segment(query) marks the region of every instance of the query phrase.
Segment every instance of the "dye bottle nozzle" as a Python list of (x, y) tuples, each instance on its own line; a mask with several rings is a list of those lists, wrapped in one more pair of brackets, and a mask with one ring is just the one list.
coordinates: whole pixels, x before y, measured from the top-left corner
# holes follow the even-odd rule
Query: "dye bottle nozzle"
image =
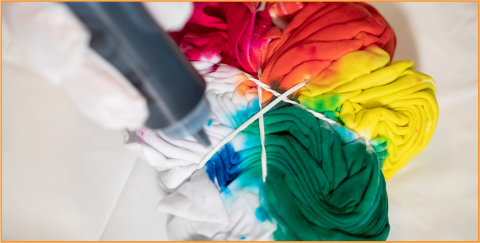
[(161, 29), (139, 2), (68, 2), (67, 4), (91, 32), (91, 47), (120, 71), (139, 91), (146, 98), (150, 115), (145, 124), (148, 128), (159, 130), (162, 134), (175, 139), (183, 138), (190, 135), (194, 137), (205, 146), (210, 146), (210, 141), (203, 128), (208, 119), (210, 112), (210, 106), (204, 95), (206, 83), (186, 58), (168, 34)]

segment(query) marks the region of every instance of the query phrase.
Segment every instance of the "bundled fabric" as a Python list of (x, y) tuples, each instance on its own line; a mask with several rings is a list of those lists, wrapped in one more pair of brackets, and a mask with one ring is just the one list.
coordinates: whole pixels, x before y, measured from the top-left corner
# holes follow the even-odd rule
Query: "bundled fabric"
[[(309, 80), (305, 88), (297, 92), (295, 97), (303, 105), (338, 121), (362, 136), (373, 145), (383, 163), (383, 172), (387, 180), (408, 163), (410, 159), (424, 149), (433, 135), (438, 119), (438, 107), (435, 96), (435, 85), (432, 78), (414, 70), (412, 61), (400, 61), (390, 64), (396, 44), (393, 31), (385, 20), (374, 8), (364, 3), (326, 3), (318, 4), (274, 3), (269, 10), (274, 23), (288, 23), (282, 32), (277, 28), (273, 28), (264, 36), (271, 42), (263, 49), (261, 81), (282, 92), (305, 80)], [(263, 102), (267, 102), (273, 96), (268, 92), (264, 92)]]
[[(268, 157), (268, 178), (263, 184), (260, 159), (262, 147), (260, 142), (258, 121), (236, 136), (221, 150), (210, 159), (203, 169), (195, 171), (195, 167), (207, 151), (189, 138), (182, 140), (172, 140), (153, 131), (143, 129), (136, 131), (141, 143), (129, 143), (129, 147), (143, 156), (160, 170), (160, 181), (164, 188), (173, 192), (159, 203), (159, 211), (171, 214), (167, 227), (170, 239), (175, 240), (350, 240), (385, 240), (389, 233), (387, 198), (385, 182), (376, 153), (359, 136), (339, 125), (331, 125), (300, 108), (281, 103), (264, 116), (266, 150)], [(258, 91), (254, 84), (232, 67), (221, 65), (216, 71), (205, 75), (208, 89), (206, 96), (214, 110), (206, 130), (214, 145), (259, 111)], [(222, 82), (230, 85), (218, 86)]]
[(431, 139), (437, 123), (439, 114), (438, 106), (435, 96), (435, 84), (433, 79), (429, 76), (414, 70), (412, 61), (397, 61), (389, 64), (390, 56), (385, 51), (374, 45), (362, 51), (357, 51), (347, 54), (328, 67), (299, 91), (298, 99), (300, 103), (311, 109), (328, 114), (331, 118), (339, 118), (347, 128), (351, 129), (369, 141), (377, 151), (383, 164), (383, 172), (387, 180), (408, 163), (411, 158), (423, 150)]
[(222, 60), (222, 63), (237, 67), (249, 73), (256, 73), (260, 64), (261, 54), (260, 47), (266, 44), (266, 39), (262, 42), (261, 38), (270, 28), (272, 23), (267, 10), (263, 10), (259, 9), (260, 3), (249, 2), (247, 3), (240, 3), (222, 2), (212, 3), (196, 2), (194, 5), (194, 11), (191, 18), (187, 23), (182, 31), (170, 34), (184, 52), (188, 59), (192, 61), (210, 61), (214, 63)]
[[(205, 95), (211, 106), (212, 111), (210, 120), (205, 127), (205, 130), (213, 144), (217, 144), (237, 127), (258, 111), (259, 109), (257, 90), (254, 84), (239, 70), (230, 66), (224, 65), (220, 65), (215, 71), (204, 75), (207, 85), (207, 91)], [(172, 192), (177, 190), (184, 182), (188, 180), (200, 162), (210, 149), (201, 145), (193, 138), (188, 138), (180, 140), (172, 139), (162, 135), (153, 130), (142, 128), (135, 131), (125, 134), (126, 146), (147, 161), (159, 171), (159, 181), (161, 186), (167, 191)], [(240, 134), (233, 139), (230, 143), (240, 149), (244, 149), (244, 144), (249, 144), (247, 141), (258, 139), (255, 137), (247, 137)], [(207, 62), (201, 63), (195, 62), (194, 65), (200, 73), (205, 73), (205, 70), (210, 70), (213, 64)]]
[[(333, 62), (348, 53), (365, 48), (373, 43), (384, 49), (392, 56), (395, 48), (396, 42), (393, 31), (381, 15), (373, 8), (367, 4), (361, 3), (311, 3), (299, 5), (290, 4), (290, 13), (285, 9), (282, 13), (292, 19), (283, 31), (275, 27), (270, 29), (263, 38), (270, 43), (262, 48), (261, 77), (262, 82), (280, 91), (286, 90), (303, 81), (316, 76)], [(267, 101), (273, 96), (269, 93), (264, 91), (263, 102)], [(278, 12), (277, 18), (281, 18)], [(299, 10), (295, 10), (296, 5)]]
[[(411, 61), (392, 61), (396, 43), (393, 31), (383, 17), (370, 5), (363, 3), (262, 3), (195, 3), (194, 15), (182, 31), (171, 34), (191, 62), (207, 82), (206, 96), (213, 110), (205, 129), (213, 145), (225, 145), (218, 150), (203, 147), (190, 137), (179, 140), (171, 139), (156, 131), (141, 129), (126, 134), (126, 145), (159, 170), (159, 181), (163, 188), (171, 193), (159, 203), (158, 210), (171, 215), (166, 225), (170, 240), (386, 240), (390, 229), (388, 218), (388, 202), (385, 182), (426, 146), (433, 135), (438, 119), (438, 107), (435, 97), (435, 83), (431, 77), (415, 70)], [(305, 81), (306, 85), (281, 102), (274, 106), (274, 99), (295, 86), (300, 87)], [(257, 120), (247, 126), (246, 122), (266, 106), (273, 107)]]
[[(261, 147), (257, 146), (237, 152), (229, 151), (228, 147), (219, 152), (207, 165), (212, 179), (216, 178), (220, 188), (232, 180), (238, 181), (233, 188), (227, 188), (230, 194), (242, 188), (259, 188), (260, 198), (259, 219), (269, 219), (277, 223), (278, 228), (274, 233), (274, 240), (386, 240), (389, 232), (386, 186), (376, 154), (372, 150), (368, 151), (365, 142), (351, 132), (339, 127), (332, 128), (326, 121), (320, 120), (301, 108), (287, 106), (272, 110), (264, 116), (265, 132), (265, 146), (268, 157), (266, 182), (262, 183), (260, 162)], [(248, 127), (245, 131), (254, 134), (259, 134), (258, 122)]]

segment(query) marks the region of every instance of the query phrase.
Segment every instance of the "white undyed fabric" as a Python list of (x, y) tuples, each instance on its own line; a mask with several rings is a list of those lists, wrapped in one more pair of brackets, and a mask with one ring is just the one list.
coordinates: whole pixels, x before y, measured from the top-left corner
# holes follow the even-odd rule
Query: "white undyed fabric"
[(212, 240), (216, 241), (261, 240), (273, 240), (272, 234), (276, 229), (276, 224), (268, 221), (261, 222), (256, 218), (255, 211), (259, 206), (258, 194), (247, 190), (234, 191), (236, 193), (224, 194), (219, 194), (218, 190), (211, 181), (204, 167), (192, 176), (191, 180), (174, 193), (163, 200), (159, 204), (159, 211), (172, 215), (169, 219), (167, 225), (167, 233), (170, 240)]
[[(185, 219), (189, 219), (190, 225), (196, 234), (211, 238), (229, 223), (229, 218), (222, 201), (219, 190), (212, 182), (204, 169), (197, 173), (193, 174), (191, 180), (183, 185), (176, 191), (161, 201), (158, 206), (159, 211), (170, 214)], [(183, 237), (187, 238), (187, 235), (179, 237)]]
[[(190, 221), (183, 218), (177, 217), (173, 217), (169, 222), (171, 223), (167, 227), (171, 233), (172, 229), (173, 228), (178, 229), (182, 229), (183, 230), (178, 230), (182, 232), (183, 233), (177, 233), (176, 236), (170, 236), (172, 240), (173, 239), (184, 239), (182, 240), (191, 239), (195, 239), (202, 240), (213, 239), (213, 237), (207, 237), (199, 235), (195, 230), (189, 223)], [(395, 218), (392, 219), (392, 229), (393, 229), (392, 233), (393, 237), (398, 237), (398, 236), (393, 228), (394, 225), (396, 220)], [(396, 191), (393, 191), (389, 190), (389, 195), (393, 194), (394, 196), (396, 193)], [(404, 183), (403, 181), (398, 183), (396, 183), (400, 185), (399, 183)], [(220, 230), (219, 232), (216, 234), (220, 234)], [(173, 227), (172, 224), (176, 225)], [(407, 58), (408, 60), (408, 57), (404, 57)], [(407, 184), (409, 184), (408, 181)]]
[[(240, 133), (256, 120), (260, 119), (260, 141), (262, 148), (261, 162), (262, 166), (262, 177), (264, 182), (267, 175), (267, 160), (264, 144), (263, 114), (268, 111), (291, 94), (305, 85), (308, 80), (296, 85), (282, 94), (274, 93), (279, 96), (264, 107), (259, 102), (259, 112), (250, 117), (244, 117), (245, 121), (239, 123), (228, 117), (237, 116), (239, 110), (244, 110), (249, 107), (246, 95), (241, 97), (234, 91), (235, 85), (251, 80), (257, 83), (261, 82), (246, 75), (235, 68), (224, 65), (220, 65), (214, 72), (204, 75), (207, 83), (207, 97), (212, 107), (211, 123), (216, 119), (216, 125), (208, 124), (207, 134), (221, 134), (212, 141), (212, 148), (208, 150), (189, 138), (182, 140), (175, 140), (151, 130), (141, 129), (135, 133), (127, 132), (126, 142), (131, 149), (145, 158), (160, 171), (158, 180), (164, 189), (173, 192), (159, 203), (158, 210), (162, 212), (173, 215), (168, 222), (167, 231), (171, 240), (272, 240), (276, 226), (275, 222), (266, 221), (262, 222), (258, 220), (255, 211), (259, 206), (259, 194), (238, 187), (232, 194), (228, 188), (226, 193), (222, 193), (206, 172), (205, 165), (213, 155), (230, 142), (237, 151), (245, 147), (245, 139), (240, 138), (249, 135)], [(228, 131), (224, 129), (217, 133), (215, 127), (224, 125), (233, 129)], [(258, 97), (251, 96), (259, 101), (261, 97), (261, 90), (256, 88)], [(241, 141), (236, 147), (234, 141), (238, 141), (237, 134)], [(266, 86), (267, 91), (272, 89)], [(208, 69), (207, 65), (201, 67)], [(215, 140), (222, 137), (221, 141)]]
[[(260, 117), (261, 113), (266, 111), (282, 100), (282, 96), (263, 111), (258, 113), (252, 118), (236, 116), (240, 112), (254, 106), (251, 102), (258, 101), (258, 93), (257, 88), (251, 88), (242, 92), (237, 91), (241, 82), (249, 82), (248, 77), (238, 69), (227, 65), (219, 65), (215, 71), (204, 75), (207, 85), (206, 96), (211, 105), (212, 111), (209, 124), (204, 129), (211, 140), (213, 148), (205, 148), (192, 138), (188, 137), (182, 140), (169, 138), (155, 131), (143, 128), (132, 132), (125, 132), (127, 147), (144, 158), (159, 171), (158, 181), (164, 189), (173, 193), (162, 200), (158, 206), (159, 211), (172, 215), (166, 225), (170, 240), (273, 240), (272, 235), (276, 228), (276, 223), (268, 221), (260, 222), (255, 215), (256, 210), (259, 206), (258, 194), (247, 190), (237, 190), (233, 193), (223, 194), (215, 183), (211, 181), (204, 166), (210, 157), (228, 142), (233, 146), (236, 151), (244, 149), (248, 146), (260, 145), (261, 141), (258, 136), (240, 133), (244, 128)], [(216, 64), (205, 62), (195, 62), (194, 66), (201, 70), (210, 70)], [(299, 85), (283, 96), (287, 95), (303, 85)]]
[[(168, 191), (174, 191), (188, 179), (196, 169), (198, 165), (211, 149), (205, 148), (192, 137), (187, 137), (184, 139), (171, 139), (161, 134), (147, 128), (142, 128), (127, 134), (125, 146), (146, 160), (159, 171), (159, 182), (164, 189)], [(220, 65), (215, 71), (204, 75), (204, 78), (207, 83), (206, 96), (211, 106), (210, 125), (204, 128), (211, 141), (213, 146), (215, 146), (236, 129), (241, 124), (237, 124), (230, 117), (247, 107), (252, 106), (252, 102), (258, 100), (257, 88), (248, 89), (242, 97), (237, 91), (238, 84), (249, 80), (241, 71), (233, 67), (226, 65)], [(239, 149), (243, 149), (246, 139), (253, 140), (259, 139), (242, 134), (229, 141), (233, 147)], [(203, 69), (211, 69), (214, 63), (204, 63)], [(198, 63), (193, 66), (200, 66)]]
[[(191, 138), (181, 140), (168, 138), (160, 133), (146, 129), (138, 129), (136, 133), (126, 132), (126, 139), (127, 147), (146, 159), (159, 170), (159, 182), (165, 190), (173, 192), (159, 203), (159, 211), (173, 215), (169, 222), (168, 230), (171, 240), (193, 240), (197, 239), (220, 240), (266, 240), (273, 239), (272, 235), (276, 227), (274, 222), (267, 221), (261, 222), (256, 218), (255, 211), (259, 204), (258, 193), (247, 192), (251, 201), (257, 204), (254, 208), (245, 208), (248, 204), (237, 203), (245, 199), (238, 194), (239, 189), (234, 192), (235, 202), (232, 202), (231, 193), (223, 194), (210, 179), (205, 170), (205, 165), (213, 155), (230, 142), (237, 152), (245, 147), (245, 136), (250, 136), (241, 132), (256, 120), (260, 119), (260, 142), (262, 149), (261, 161), (262, 165), (262, 177), (264, 182), (267, 175), (267, 160), (264, 143), (263, 115), (280, 102), (287, 100), (288, 96), (305, 85), (307, 80), (296, 85), (282, 94), (278, 93), (259, 81), (233, 67), (226, 65), (220, 65), (215, 71), (204, 75), (207, 85), (206, 97), (213, 108), (210, 123), (207, 130), (207, 135), (212, 138), (212, 149), (207, 149)], [(250, 80), (260, 85), (278, 97), (262, 108), (260, 100), (261, 96), (261, 89), (253, 88), (241, 96), (236, 91), (240, 84)], [(243, 121), (237, 122), (238, 111), (248, 109), (249, 101), (252, 97), (260, 104), (258, 113), (247, 116), (243, 115)], [(207, 63), (195, 63), (195, 67), (200, 67), (200, 72), (211, 69)], [(228, 213), (223, 210), (223, 203), (230, 205)], [(292, 102), (296, 105), (306, 109), (300, 103)], [(222, 129), (222, 125), (231, 128), (231, 130)], [(334, 123), (329, 118), (322, 118)], [(259, 144), (249, 142), (249, 147), (253, 144)], [(236, 225), (243, 225), (239, 229)]]

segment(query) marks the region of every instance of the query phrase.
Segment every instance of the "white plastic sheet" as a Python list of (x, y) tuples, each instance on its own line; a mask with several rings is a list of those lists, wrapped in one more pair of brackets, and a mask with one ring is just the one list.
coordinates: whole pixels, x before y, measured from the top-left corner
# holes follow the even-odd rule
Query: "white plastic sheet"
[[(157, 203), (166, 194), (156, 182), (156, 170), (137, 158), (123, 147), (122, 140), (119, 132), (104, 130), (80, 114), (60, 88), (52, 86), (34, 74), (4, 60), (2, 78), (2, 103), (3, 126), (2, 146), (3, 240), (166, 240), (165, 225), (166, 215), (157, 212)], [(430, 144), (387, 183), (391, 229), (389, 240), (478, 240), (478, 3), (372, 3), (386, 18), (395, 30), (398, 43), (394, 60), (405, 59), (415, 61), (416, 69), (430, 75), (436, 80), (440, 115), (438, 126)], [(9, 48), (4, 41), (7, 37), (3, 31), (3, 47)]]

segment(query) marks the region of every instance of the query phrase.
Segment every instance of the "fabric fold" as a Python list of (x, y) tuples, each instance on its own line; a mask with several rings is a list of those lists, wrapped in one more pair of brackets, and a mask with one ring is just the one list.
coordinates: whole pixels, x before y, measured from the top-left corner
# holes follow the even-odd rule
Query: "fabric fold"
[[(244, 188), (254, 191), (258, 190), (260, 203), (260, 213), (259, 220), (263, 218), (276, 222), (278, 228), (273, 235), (275, 240), (385, 240), (389, 231), (386, 185), (376, 153), (366, 145), (365, 141), (350, 131), (331, 127), (327, 122), (318, 119), (303, 109), (286, 105), (280, 105), (275, 109), (265, 114), (265, 146), (268, 157), (268, 171), (266, 182), (262, 183), (260, 158), (261, 154), (261, 147), (259, 143), (246, 149), (235, 151), (227, 146), (211, 159), (207, 165), (211, 180), (217, 182), (221, 189), (233, 193)], [(258, 122), (249, 126), (244, 132), (259, 135)]]
[(222, 63), (236, 67), (249, 73), (256, 73), (260, 65), (261, 53), (260, 47), (266, 44), (266, 41), (260, 38), (270, 29), (272, 23), (267, 10), (257, 11), (260, 4), (255, 2), (237, 3), (226, 2), (212, 3), (198, 2), (194, 4), (194, 11), (191, 18), (187, 23), (182, 31), (170, 33), (173, 38), (184, 52), (187, 57), (190, 61), (208, 61), (217, 62), (221, 59)]
[[(438, 118), (438, 107), (435, 96), (435, 83), (431, 77), (415, 70), (412, 61), (392, 61), (396, 43), (395, 34), (385, 19), (372, 7), (365, 3), (276, 3), (196, 3), (193, 15), (183, 30), (171, 34), (193, 65), (205, 79), (207, 86), (205, 95), (213, 110), (204, 129), (215, 147), (221, 142), (225, 145), (210, 158), (203, 158), (215, 152), (201, 146), (191, 137), (179, 140), (170, 139), (155, 131), (137, 129), (128, 146), (144, 157), (159, 170), (159, 181), (162, 186), (173, 193), (160, 202), (159, 211), (171, 214), (167, 227), (170, 239), (177, 240), (386, 240), (390, 230), (386, 181), (427, 145), (433, 134)], [(245, 122), (260, 111), (260, 105), (274, 100), (273, 95), (264, 88), (259, 94), (257, 84), (247, 78), (252, 76), (282, 94), (296, 85), (306, 85), (287, 98), (297, 101), (303, 108), (283, 102), (262, 106), (271, 109), (263, 115), (264, 141), (260, 137), (260, 120), (255, 121), (242, 131)], [(266, 181), (263, 180), (262, 153), (267, 153)], [(205, 166), (198, 170), (194, 169), (207, 160)], [(323, 120), (323, 115), (337, 122)], [(222, 141), (227, 137), (234, 137), (229, 142)]]
[[(270, 43), (262, 48), (262, 62), (261, 66), (262, 72), (261, 81), (280, 91), (286, 90), (303, 81), (314, 77), (336, 60), (348, 53), (363, 49), (374, 44), (385, 50), (392, 58), (395, 49), (396, 39), (393, 31), (383, 17), (372, 7), (364, 3), (338, 3), (329, 2), (325, 3), (308, 3), (296, 6), (301, 10), (289, 9), (295, 14), (282, 13), (292, 19), (283, 31), (276, 27), (271, 28), (262, 38)], [(267, 102), (273, 96), (269, 93), (264, 91), (262, 102)]]
[(299, 93), (297, 98), (300, 103), (313, 110), (323, 113), (332, 118), (337, 120), (369, 141), (378, 153), (380, 159), (383, 163), (383, 172), (387, 180), (408, 163), (412, 157), (419, 153), (425, 148), (432, 137), (439, 117), (439, 110), (435, 95), (435, 82), (431, 77), (415, 70), (412, 61), (398, 61), (391, 63), (388, 53), (373, 44), (362, 51), (357, 51), (347, 54), (325, 69), (316, 77), (311, 80)]

